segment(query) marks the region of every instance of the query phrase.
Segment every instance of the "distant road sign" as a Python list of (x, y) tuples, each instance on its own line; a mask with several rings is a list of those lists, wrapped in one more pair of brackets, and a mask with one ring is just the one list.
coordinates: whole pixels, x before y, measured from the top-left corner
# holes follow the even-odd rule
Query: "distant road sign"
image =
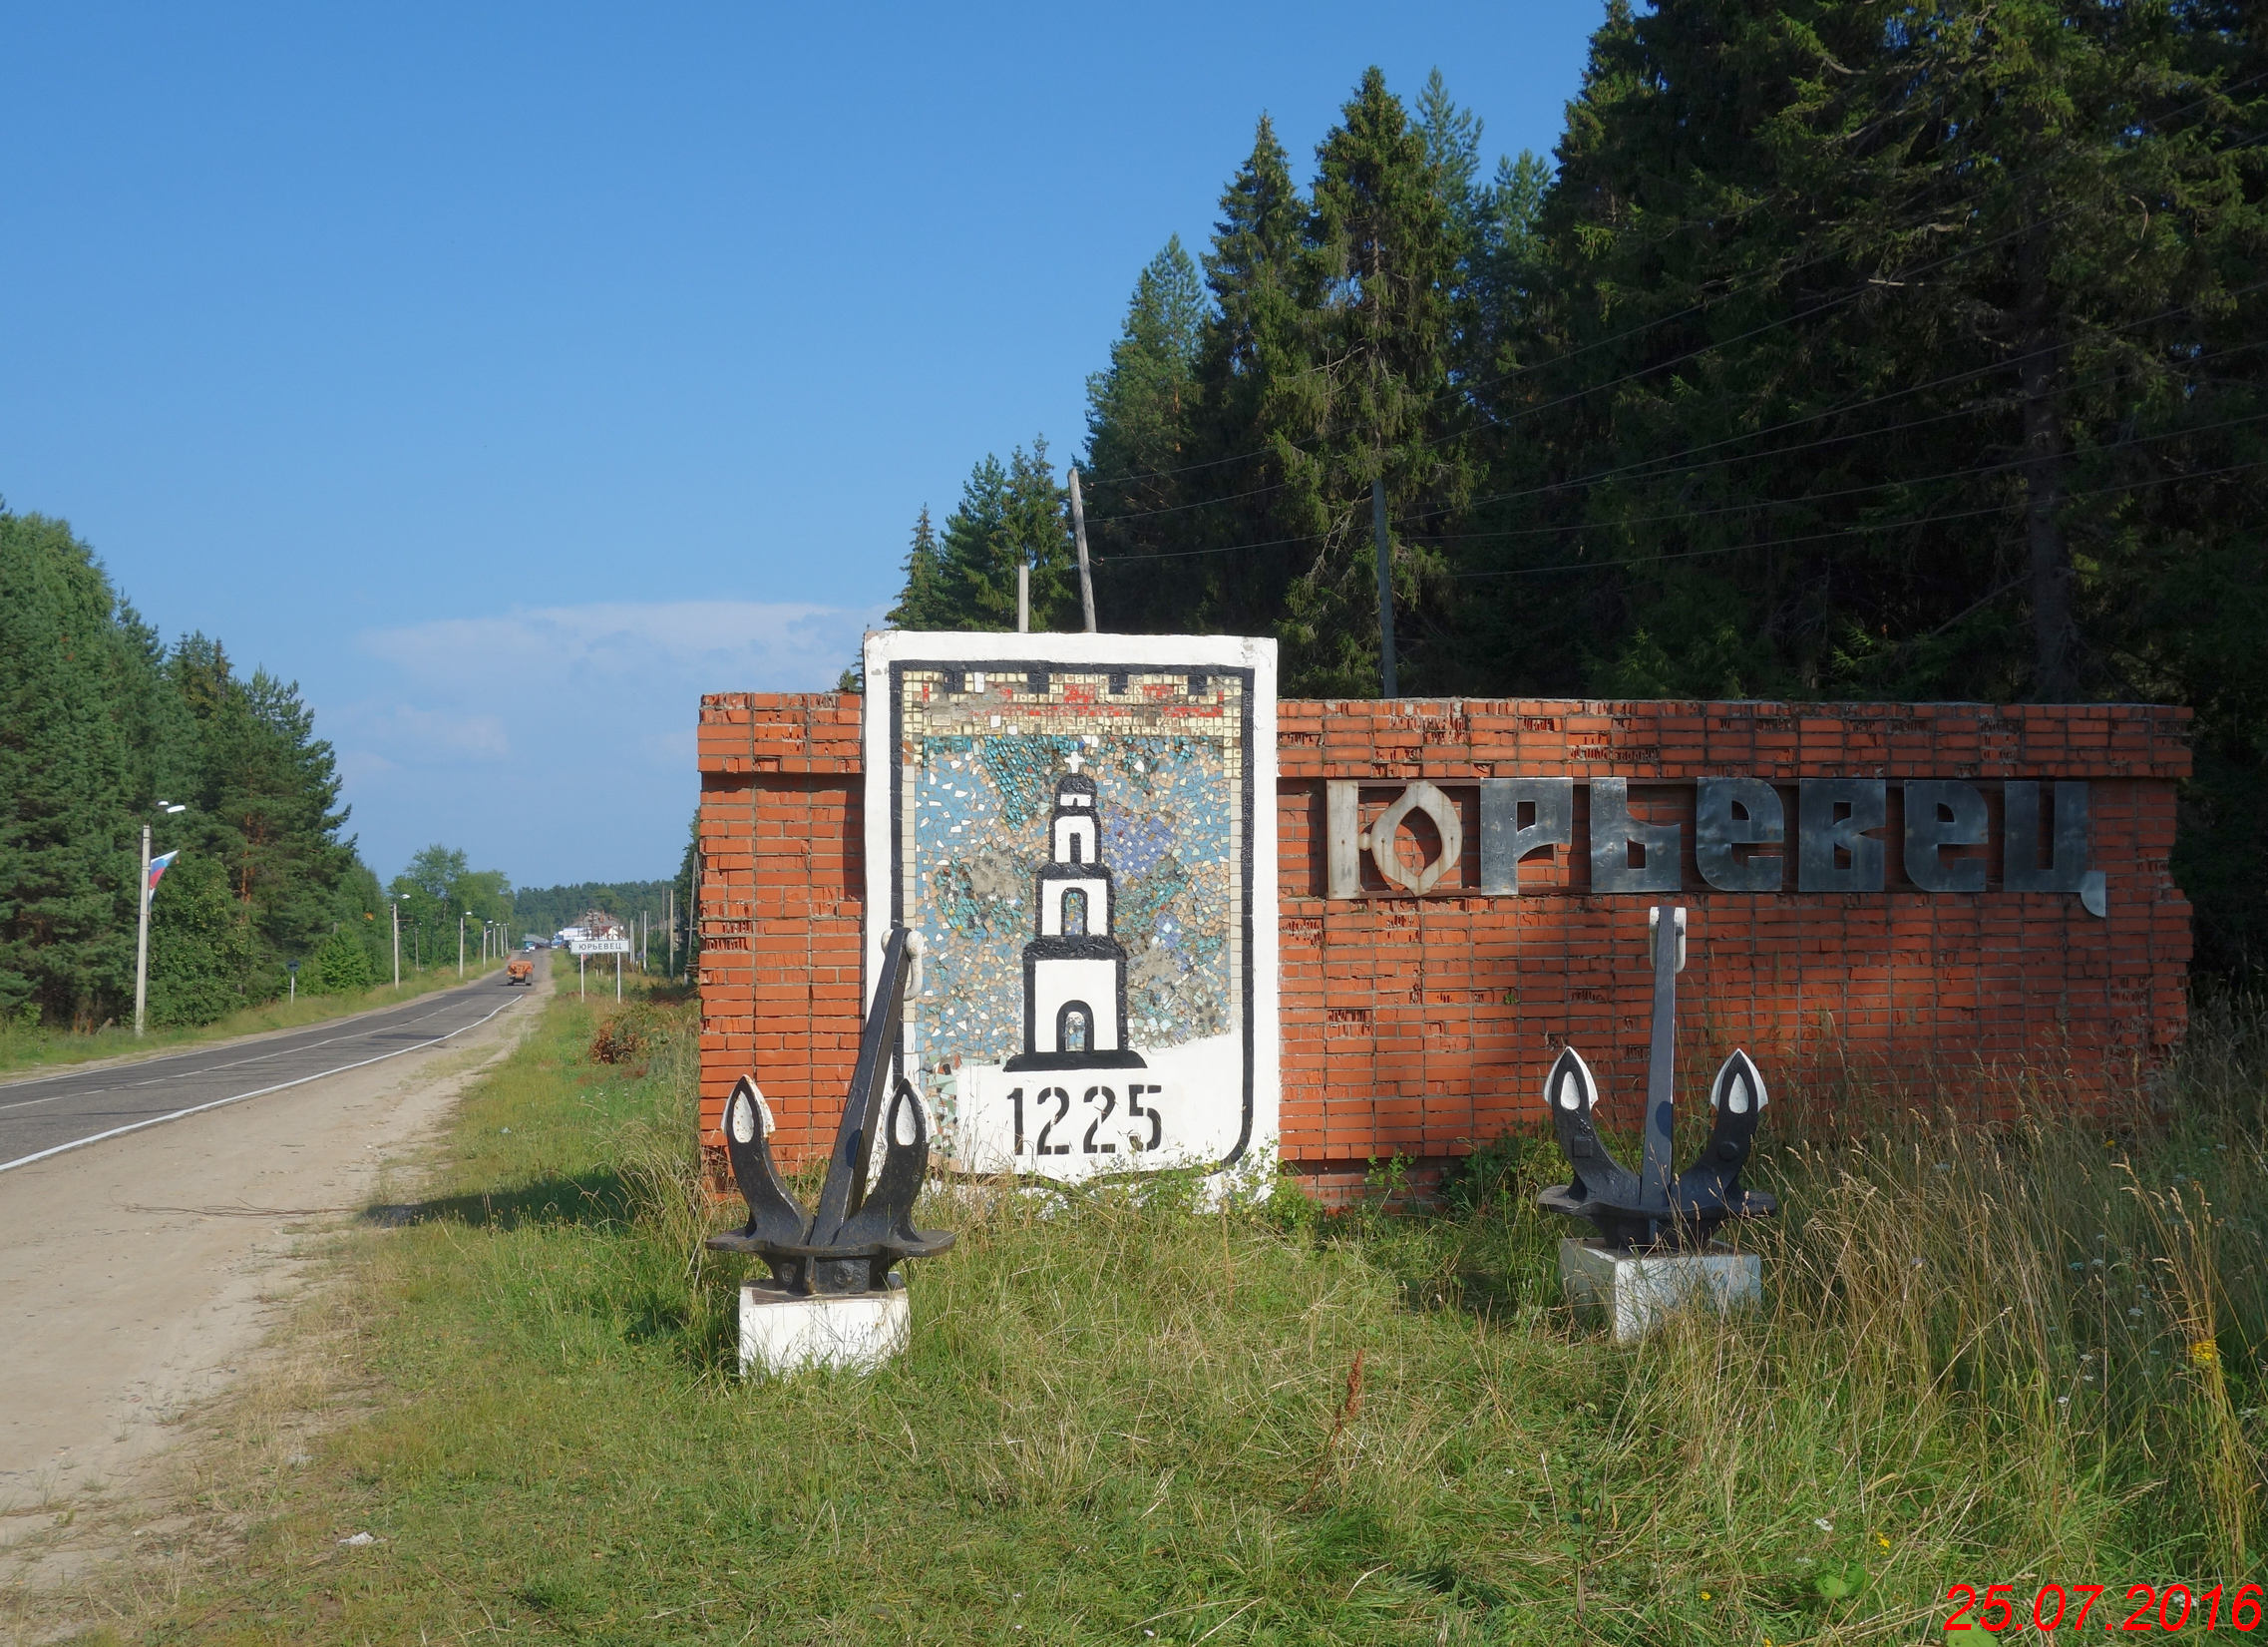
[(628, 938), (592, 938), (569, 940), (569, 953), (578, 956), (618, 954), (623, 955), (630, 953), (631, 947)]

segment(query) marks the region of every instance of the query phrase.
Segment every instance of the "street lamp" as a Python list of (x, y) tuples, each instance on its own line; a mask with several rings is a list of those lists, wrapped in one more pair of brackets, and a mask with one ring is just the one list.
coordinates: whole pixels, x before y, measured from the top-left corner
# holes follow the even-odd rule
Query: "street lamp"
[(391, 915), (393, 987), (398, 991), (400, 983), (399, 950), (399, 894), (388, 894)]
[[(151, 873), (152, 861), (152, 825), (146, 820), (142, 828), (140, 877), (138, 899), (135, 1034), (139, 1039), (145, 1031), (147, 997), (149, 927), (153, 885)], [(161, 815), (177, 815), (187, 810), (186, 805), (159, 800), (156, 804)]]

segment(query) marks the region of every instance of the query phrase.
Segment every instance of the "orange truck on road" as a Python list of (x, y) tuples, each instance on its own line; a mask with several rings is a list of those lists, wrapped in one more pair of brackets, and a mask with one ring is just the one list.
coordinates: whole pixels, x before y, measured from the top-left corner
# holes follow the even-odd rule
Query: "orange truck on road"
[(512, 958), (506, 969), (506, 983), (508, 987), (516, 985), (532, 987), (535, 964), (533, 958), (525, 955)]

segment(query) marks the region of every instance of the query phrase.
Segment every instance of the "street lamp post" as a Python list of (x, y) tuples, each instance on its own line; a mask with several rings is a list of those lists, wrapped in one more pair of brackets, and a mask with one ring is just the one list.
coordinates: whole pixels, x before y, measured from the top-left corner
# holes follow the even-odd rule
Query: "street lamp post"
[[(141, 854), (141, 869), (138, 887), (138, 915), (136, 983), (135, 1033), (139, 1039), (145, 1032), (147, 1000), (149, 929), (152, 894), (150, 871), (152, 860), (152, 825), (146, 820), (142, 827)], [(157, 804), (162, 814), (173, 815), (186, 811), (186, 806), (161, 800)]]
[(392, 960), (394, 989), (398, 990), (400, 983), (399, 948), (399, 899), (397, 895), (389, 898), (392, 927)]
[(466, 929), (467, 912), (460, 910), (460, 937), (458, 963), (458, 973), (461, 981), (463, 979), (465, 967)]

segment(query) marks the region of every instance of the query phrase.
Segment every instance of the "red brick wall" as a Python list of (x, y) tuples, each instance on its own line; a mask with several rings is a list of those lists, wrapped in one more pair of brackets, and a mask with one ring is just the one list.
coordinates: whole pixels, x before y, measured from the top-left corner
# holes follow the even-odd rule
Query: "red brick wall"
[[(1644, 1081), (1650, 989), (1644, 908), (1669, 896), (1589, 893), (1584, 787), (1577, 787), (1576, 846), (1523, 862), (1518, 898), (1461, 896), (1479, 881), (1475, 779), (1488, 776), (1626, 777), (1639, 819), (1683, 824), (1691, 962), (1681, 981), (1681, 1072), (1697, 1090), (1731, 1044), (1745, 1044), (1777, 1093), (1829, 1091), (1846, 1081), (1951, 1094), (1981, 1115), (2005, 1109), (2021, 1077), (2045, 1075), (2080, 1099), (2111, 1094), (2181, 1033), (2190, 911), (2168, 875), (2175, 781), (2188, 774), (2187, 710), (2147, 706), (1834, 705), (1658, 702), (1356, 700), (1279, 703), (1284, 1155), (1326, 1182), (1390, 1152), (1437, 1159), (1539, 1116), (1540, 1081), (1559, 1044), (1571, 1039), (1593, 1063), (1609, 1112), (1634, 1103)], [(702, 1140), (711, 1145), (732, 1080), (752, 1070), (775, 1108), (789, 1158), (825, 1151), (857, 1050), (863, 867), (858, 697), (723, 693), (702, 699)], [(1693, 779), (1719, 775), (1890, 778), (1888, 890), (1870, 894), (1727, 894), (1707, 888), (1693, 865)], [(1920, 893), (1901, 874), (1898, 778), (1982, 779), (1999, 843), (1999, 778), (2086, 778), (2091, 785), (2092, 866), (2108, 873), (2108, 919), (2087, 915), (2074, 895), (2001, 892), (1972, 895)], [(1324, 900), (1322, 836), (1325, 780), (1364, 780), (1364, 823), (1410, 778), (1439, 783), (1463, 810), (1465, 860), (1430, 896)]]

